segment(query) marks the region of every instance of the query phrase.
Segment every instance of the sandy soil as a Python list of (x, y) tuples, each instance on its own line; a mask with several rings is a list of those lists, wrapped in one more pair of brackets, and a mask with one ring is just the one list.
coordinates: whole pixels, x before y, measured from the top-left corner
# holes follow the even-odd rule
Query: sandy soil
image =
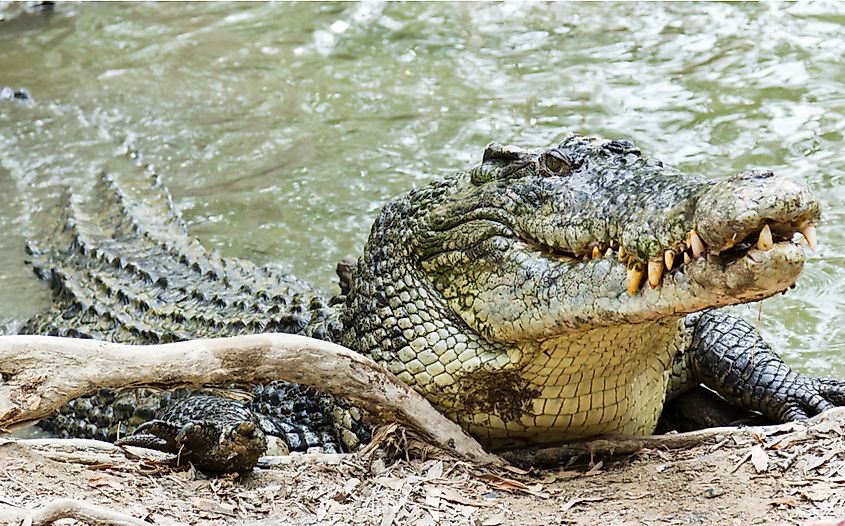
[[(398, 524), (468, 524), (486, 526), (505, 524), (643, 524), (647, 525), (728, 524), (754, 524), (845, 525), (845, 410), (834, 410), (833, 416), (811, 424), (797, 424), (780, 433), (740, 434), (723, 440), (677, 451), (643, 450), (627, 457), (582, 459), (565, 468), (526, 473), (519, 470), (487, 469), (413, 451), (417, 458), (384, 461), (384, 449), (366, 455), (265, 457), (260, 468), (247, 478), (208, 478), (188, 467), (175, 468), (159, 463), (163, 457), (140, 449), (120, 450), (109, 444), (90, 441), (0, 439), (0, 521), (17, 525), (34, 510), (58, 498), (71, 498), (127, 514), (152, 524)], [(61, 524), (86, 524), (66, 519)]]

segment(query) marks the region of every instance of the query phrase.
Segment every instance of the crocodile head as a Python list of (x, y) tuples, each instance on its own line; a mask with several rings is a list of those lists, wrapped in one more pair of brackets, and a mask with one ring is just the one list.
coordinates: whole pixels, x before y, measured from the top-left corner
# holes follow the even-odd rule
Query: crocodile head
[(655, 160), (644, 158), (631, 142), (572, 136), (555, 148), (532, 151), (497, 145), (487, 146), (482, 162), (450, 185), (437, 185), (419, 191), (406, 237), (414, 270), (436, 289), (465, 323), (494, 341), (514, 341), (547, 337), (557, 333), (614, 324), (651, 321), (715, 307), (764, 299), (793, 285), (804, 264), (804, 249), (792, 239), (801, 231), (811, 246), (815, 244), (815, 223), (819, 218), (819, 205), (807, 187), (764, 170), (747, 171), (717, 182), (686, 175)]
[(642, 156), (632, 143), (571, 136), (556, 147), (534, 151), (496, 145), (487, 146), (481, 163), (468, 171), (436, 181), (388, 204), (375, 222), (347, 299), (345, 344), (367, 353), (421, 392), (473, 434), (493, 445), (513, 439), (545, 442), (604, 433), (652, 433), (665, 398), (668, 375), (677, 352), (684, 347), (683, 315), (705, 309), (762, 299), (793, 286), (804, 264), (804, 253), (796, 235), (800, 231), (812, 247), (820, 206), (806, 187), (763, 170), (749, 171), (715, 182), (691, 176)]

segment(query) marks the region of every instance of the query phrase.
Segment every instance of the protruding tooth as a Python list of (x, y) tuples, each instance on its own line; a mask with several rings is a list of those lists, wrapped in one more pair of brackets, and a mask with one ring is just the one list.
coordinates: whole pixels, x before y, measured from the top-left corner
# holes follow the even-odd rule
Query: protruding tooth
[(627, 253), (626, 252), (623, 246), (620, 245), (618, 256), (619, 261), (624, 261), (626, 258)]
[(764, 226), (759, 235), (757, 244), (757, 248), (761, 250), (766, 251), (770, 250), (774, 245), (771, 231), (768, 224)]
[(817, 246), (817, 242), (816, 231), (815, 225), (811, 223), (807, 223), (800, 229), (802, 234), (806, 240), (811, 250), (815, 251)]
[(663, 274), (664, 268), (664, 262), (661, 260), (654, 261), (648, 261), (648, 281), (650, 288), (654, 289), (659, 285)]
[(705, 250), (704, 244), (703, 244), (695, 230), (694, 229), (689, 231), (689, 242), (694, 258), (698, 258)]
[(601, 257), (601, 251), (599, 247), (597, 246), (593, 246), (592, 253), (592, 259), (596, 259)]
[(683, 252), (684, 256), (684, 263), (685, 265), (690, 263), (691, 262), (691, 258), (688, 252), (684, 251), (686, 252)]
[(613, 248), (611, 247), (609, 247), (606, 251), (604, 255), (606, 256), (604, 257), (611, 257), (613, 253)]
[(644, 274), (643, 264), (637, 261), (630, 265), (627, 271), (626, 287), (629, 295), (635, 295), (639, 290)]
[(674, 251), (670, 249), (664, 252), (664, 260), (665, 266), (667, 271), (671, 270), (673, 267), (675, 255)]

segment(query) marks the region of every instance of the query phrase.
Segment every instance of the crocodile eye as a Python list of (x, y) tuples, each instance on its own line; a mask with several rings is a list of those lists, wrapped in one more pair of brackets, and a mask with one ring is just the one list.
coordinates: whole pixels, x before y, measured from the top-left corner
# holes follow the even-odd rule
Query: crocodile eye
[(554, 149), (547, 152), (543, 157), (542, 163), (550, 173), (554, 175), (566, 175), (572, 171), (573, 163), (571, 159), (565, 154), (558, 150)]

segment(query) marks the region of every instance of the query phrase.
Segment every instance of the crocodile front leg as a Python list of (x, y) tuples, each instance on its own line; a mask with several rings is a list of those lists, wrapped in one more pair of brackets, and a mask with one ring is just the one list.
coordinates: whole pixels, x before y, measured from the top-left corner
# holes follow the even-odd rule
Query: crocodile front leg
[(117, 441), (116, 445), (128, 445), (144, 447), (170, 453), (176, 453), (188, 459), (201, 471), (211, 474), (235, 472), (244, 473), (250, 472), (266, 449), (267, 445), (266, 435), (260, 427), (258, 417), (240, 402), (222, 397), (199, 395), (180, 400), (169, 407), (154, 420), (139, 426), (135, 433)]
[(828, 409), (845, 404), (845, 381), (810, 377), (792, 370), (762, 339), (752, 326), (740, 318), (722, 311), (714, 310), (688, 316), (686, 322), (689, 344), (685, 352), (677, 358), (669, 396), (677, 395), (684, 389), (700, 383), (715, 391), (727, 401), (744, 409), (756, 411), (775, 421), (784, 422), (806, 419)]

